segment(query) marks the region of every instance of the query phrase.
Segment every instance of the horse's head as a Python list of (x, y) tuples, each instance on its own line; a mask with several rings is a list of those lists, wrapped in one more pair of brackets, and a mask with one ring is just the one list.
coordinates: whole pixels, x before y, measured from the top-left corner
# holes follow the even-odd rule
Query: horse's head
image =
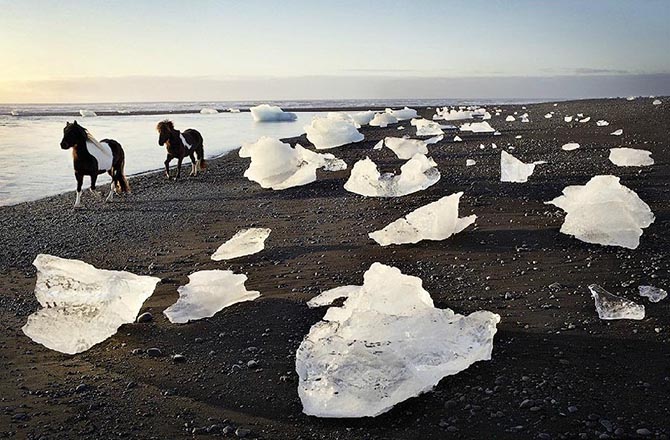
[(85, 145), (87, 138), (87, 133), (85, 128), (78, 124), (76, 120), (72, 123), (67, 122), (63, 130), (63, 137), (61, 141), (60, 145), (62, 149), (67, 149), (75, 147), (79, 145)]
[(159, 134), (159, 138), (158, 142), (159, 146), (163, 146), (170, 138), (174, 129), (172, 121), (166, 119), (162, 121), (157, 124), (156, 128)]

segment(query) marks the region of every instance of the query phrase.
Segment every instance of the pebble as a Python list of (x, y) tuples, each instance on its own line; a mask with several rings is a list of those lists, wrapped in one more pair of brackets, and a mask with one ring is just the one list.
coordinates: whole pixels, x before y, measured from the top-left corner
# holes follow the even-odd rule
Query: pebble
[(186, 362), (186, 358), (184, 355), (180, 354), (174, 354), (172, 357), (172, 361), (175, 363), (184, 363)]
[(651, 431), (649, 429), (645, 428), (640, 428), (636, 430), (636, 433), (641, 436), (647, 436), (651, 435)]
[(150, 348), (146, 351), (149, 356), (152, 357), (158, 357), (162, 355), (162, 351), (159, 348), (153, 347), (151, 348)]
[(152, 321), (153, 319), (153, 315), (149, 312), (145, 312), (140, 315), (137, 318), (136, 322), (139, 323), (147, 323)]
[(237, 428), (236, 432), (235, 430), (235, 435), (239, 438), (244, 438), (248, 436), (251, 432), (251, 430), (250, 429), (242, 428)]

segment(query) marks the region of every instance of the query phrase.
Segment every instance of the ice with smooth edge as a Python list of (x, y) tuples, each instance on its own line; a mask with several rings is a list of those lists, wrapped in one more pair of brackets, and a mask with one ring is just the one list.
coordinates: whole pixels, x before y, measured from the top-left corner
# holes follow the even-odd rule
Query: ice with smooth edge
[(293, 121), (297, 119), (297, 115), (289, 112), (285, 112), (279, 107), (266, 104), (262, 104), (249, 109), (255, 122), (270, 122)]
[(368, 158), (358, 161), (351, 170), (351, 175), (343, 187), (348, 191), (358, 194), (371, 197), (398, 197), (413, 193), (428, 188), (440, 180), (440, 174), (434, 161), (422, 154), (418, 153), (400, 167), (400, 175), (395, 175), (391, 173), (380, 174), (376, 164)]
[(500, 316), (488, 311), (478, 311), (466, 316), (435, 307), (429, 293), (423, 289), (421, 278), (403, 274), (396, 268), (374, 262), (364, 276), (363, 286), (347, 286), (348, 297), (342, 307), (330, 307), (323, 320), (312, 326), (296, 352), (296, 371), (299, 377), (298, 392), (305, 414), (332, 418), (374, 417), (390, 410), (393, 406), (410, 398), (429, 391), (444, 377), (459, 373), (478, 361), (491, 359), (494, 337)]
[(83, 109), (79, 111), (79, 112), (82, 117), (95, 117), (97, 116), (96, 112), (95, 112), (91, 110), (85, 110)]
[(416, 136), (431, 136), (444, 134), (444, 132), (439, 124), (433, 121), (428, 120), (424, 119), (411, 119), (411, 125), (416, 127)]
[(399, 159), (407, 160), (412, 158), (416, 153), (428, 154), (427, 143), (426, 141), (412, 139), (391, 137), (386, 137), (384, 140), (384, 145), (393, 151)]
[(587, 118), (580, 119), (579, 122), (582, 123), (588, 123), (591, 119), (591, 117), (585, 117)]
[(384, 146), (384, 139), (383, 139), (379, 141), (374, 145), (373, 150), (381, 150)]
[(432, 116), (434, 120), (440, 120), (453, 121), (460, 120), (473, 119), (473, 112), (468, 110), (463, 110), (449, 109), (445, 107), (442, 109), (436, 109), (436, 115)]
[(403, 109), (398, 110), (394, 110), (390, 108), (385, 108), (385, 112), (395, 117), (398, 121), (409, 120), (418, 116), (417, 111), (408, 107), (404, 107)]
[(510, 115), (506, 117), (505, 121), (508, 122), (512, 122), (516, 120), (514, 116)]
[(533, 174), (536, 165), (545, 164), (547, 161), (538, 161), (531, 163), (525, 163), (503, 150), (501, 152), (500, 166), (501, 174), (501, 182), (509, 182), (522, 183), (527, 182), (528, 178)]
[(652, 103), (654, 105), (661, 105), (662, 103), (659, 99), (655, 99)]
[(625, 298), (612, 294), (596, 284), (592, 284), (588, 286), (594, 300), (596, 309), (600, 319), (607, 320), (625, 319), (640, 320), (645, 318), (645, 307)]
[(217, 110), (213, 108), (202, 108), (200, 111), (201, 114), (218, 114), (218, 110)]
[(570, 123), (568, 122), (572, 122), (573, 118), (573, 116), (565, 116), (564, 119), (564, 121)]
[(572, 235), (584, 242), (610, 246), (618, 246), (635, 250), (639, 244), (639, 239), (644, 229), (654, 222), (654, 215), (647, 204), (639, 198), (635, 192), (620, 184), (619, 177), (608, 175), (594, 176), (586, 185), (577, 185), (564, 188), (563, 195), (545, 203), (554, 205), (567, 212), (565, 220), (560, 230), (563, 234)]
[(397, 244), (416, 243), (423, 240), (432, 240), (436, 241), (443, 240), (460, 232), (475, 222), (477, 215), (460, 218), (458, 217), (459, 201), (464, 192), (458, 192), (421, 207), (411, 212), (406, 216), (395, 221), (380, 230), (370, 233), (369, 237), (382, 246)]
[(481, 122), (466, 123), (460, 126), (460, 131), (467, 131), (475, 133), (491, 133), (495, 132), (495, 128), (491, 127), (489, 123), (485, 121)]
[(369, 123), (370, 126), (377, 127), (385, 128), (390, 124), (394, 124), (398, 122), (398, 119), (390, 113), (384, 113), (376, 113), (372, 120)]
[(561, 148), (566, 151), (572, 151), (577, 149), (580, 148), (580, 144), (578, 143), (565, 143)]
[(461, 137), (456, 135), (453, 140), (455, 142), (461, 142), (463, 141)]
[(651, 151), (628, 148), (612, 148), (610, 151), (609, 160), (614, 164), (618, 166), (623, 166), (627, 167), (632, 166), (649, 166), (654, 164), (654, 161), (651, 157)]
[(474, 166), (476, 163), (476, 161), (472, 159), (466, 159), (466, 166)]
[(184, 323), (214, 316), (219, 311), (231, 305), (241, 302), (254, 300), (260, 296), (260, 292), (254, 291), (247, 291), (244, 285), (247, 279), (246, 275), (236, 274), (229, 270), (204, 270), (189, 274), (189, 284), (178, 288), (179, 297), (176, 303), (164, 310), (163, 314), (173, 323)]
[(361, 289), (362, 286), (347, 285), (338, 287), (325, 291), (313, 298), (306, 303), (309, 308), (323, 307), (324, 306), (330, 305), (336, 300), (342, 298), (347, 298), (354, 292), (356, 292)]
[(621, 136), (623, 133), (623, 129), (618, 129), (613, 132), (609, 134), (616, 136)]
[(608, 126), (609, 124), (609, 122), (605, 120), (598, 120), (596, 123), (597, 126)]
[(267, 228), (251, 228), (240, 230), (230, 239), (221, 245), (210, 258), (215, 261), (228, 260), (257, 253), (263, 250), (265, 241), (271, 233), (271, 229)]
[(364, 139), (364, 135), (359, 132), (353, 120), (346, 120), (345, 115), (335, 114), (329, 114), (328, 117), (314, 117), (309, 125), (304, 127), (307, 135), (307, 139), (314, 145), (316, 149), (328, 149), (333, 148), (347, 144), (359, 142)]
[(650, 302), (656, 303), (662, 300), (667, 297), (667, 292), (663, 289), (652, 286), (639, 285), (638, 287), (639, 295), (648, 298)]
[(22, 330), (32, 340), (50, 349), (69, 354), (76, 354), (84, 351), (114, 335), (121, 325), (134, 322), (145, 300), (150, 297), (160, 279), (155, 277), (135, 275), (129, 272), (98, 269), (87, 263), (77, 260), (66, 259), (40, 253), (33, 262), (37, 270), (35, 293), (37, 300), (43, 308), (30, 315)]
[(320, 154), (306, 149), (297, 143), (295, 148), (276, 139), (268, 137), (261, 137), (257, 142), (244, 144), (239, 152), (240, 157), (251, 157), (250, 167), (244, 173), (245, 177), (260, 184), (264, 188), (270, 188), (276, 190), (281, 190), (310, 183), (316, 180), (316, 170), (322, 168), (328, 171), (339, 171), (347, 168), (346, 163), (331, 154)]
[(364, 111), (351, 114), (352, 119), (360, 126), (366, 125), (370, 123), (370, 122), (374, 117), (376, 112), (369, 110), (368, 111)]

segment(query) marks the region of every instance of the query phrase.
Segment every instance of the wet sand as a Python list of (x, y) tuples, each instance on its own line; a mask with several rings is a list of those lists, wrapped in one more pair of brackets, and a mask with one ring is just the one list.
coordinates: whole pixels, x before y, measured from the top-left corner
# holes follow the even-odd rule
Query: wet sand
[[(440, 182), (424, 191), (396, 199), (363, 198), (342, 189), (350, 171), (320, 173), (317, 183), (281, 191), (265, 190), (241, 176), (249, 163), (234, 153), (212, 161), (206, 174), (173, 182), (156, 173), (131, 178), (132, 194), (106, 205), (84, 193), (84, 210), (73, 212), (74, 192), (0, 209), (0, 403), (0, 438), (189, 438), (195, 435), (222, 436), (226, 426), (250, 429), (249, 437), (272, 439), (548, 438), (667, 438), (670, 433), (670, 298), (654, 305), (636, 295), (639, 283), (668, 288), (670, 201), (670, 100), (657, 107), (643, 98), (584, 101), (508, 106), (489, 122), (503, 134), (497, 137), (459, 133), (465, 142), (451, 143), (452, 136), (428, 148), (443, 175)], [(465, 313), (483, 309), (501, 314), (491, 361), (476, 363), (466, 371), (442, 380), (432, 392), (413, 398), (375, 419), (327, 420), (302, 415), (294, 367), (295, 351), (310, 327), (321, 319), (326, 309), (309, 310), (304, 302), (324, 290), (346, 284), (360, 284), (365, 270), (375, 261), (399, 267), (405, 273), (421, 277), (437, 306)], [(34, 343), (19, 330), (37, 306), (33, 291), (36, 274), (30, 263), (39, 252), (80, 259), (99, 267), (155, 275), (163, 279), (142, 310), (153, 313), (153, 323), (124, 325), (114, 337), (77, 356), (65, 356)], [(645, 230), (637, 250), (587, 244), (558, 232), (564, 217), (562, 210), (543, 203), (559, 195), (566, 185), (581, 185), (597, 174), (615, 174), (650, 206), (657, 220)], [(184, 325), (171, 325), (161, 312), (178, 298), (176, 290), (192, 271), (217, 268), (248, 274), (247, 289), (261, 291), (259, 300), (233, 305), (211, 318)], [(382, 248), (366, 236), (421, 205), (462, 190), (460, 216), (477, 214), (477, 224), (448, 240)], [(371, 147), (384, 137), (415, 133), (408, 121), (384, 129), (364, 127), (364, 142), (329, 150), (350, 165), (368, 155), (385, 171), (397, 170), (402, 163), (390, 150), (373, 151)], [(647, 317), (641, 321), (599, 321), (587, 285), (593, 283), (646, 305)], [(208, 256), (239, 229), (252, 226), (273, 228), (264, 252), (229, 262), (212, 262)], [(499, 183), (499, 150), (513, 144), (512, 154), (526, 162), (546, 159), (525, 184)], [(650, 150), (656, 163), (649, 168), (620, 168), (608, 161), (609, 148), (621, 146)], [(530, 113), (531, 123), (503, 121), (513, 111)], [(591, 115), (590, 124), (565, 123), (562, 115)], [(582, 148), (568, 152), (559, 148), (567, 142), (579, 142)], [(163, 357), (148, 357), (146, 349), (160, 347)], [(186, 363), (173, 364), (170, 354), (184, 354)], [(610, 121), (609, 127), (596, 127), (598, 118)], [(304, 136), (290, 141), (311, 146)], [(623, 137), (608, 134), (622, 127)], [(435, 110), (420, 109), (429, 119)], [(466, 158), (478, 163), (466, 168)], [(157, 167), (164, 158), (157, 151)], [(259, 363), (248, 369), (250, 359)]]

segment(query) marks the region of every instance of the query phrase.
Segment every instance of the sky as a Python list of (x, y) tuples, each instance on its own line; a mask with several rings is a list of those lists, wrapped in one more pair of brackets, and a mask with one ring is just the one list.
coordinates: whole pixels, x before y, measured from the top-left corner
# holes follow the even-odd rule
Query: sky
[(359, 0), (263, 1), (257, 0), (142, 1), (0, 0), (0, 55), (0, 102), (77, 102), (364, 98), (530, 97), (523, 93), (549, 97), (598, 96), (637, 94), (670, 94), (670, 0), (597, 0), (581, 1), (504, 0), (375, 1)]

